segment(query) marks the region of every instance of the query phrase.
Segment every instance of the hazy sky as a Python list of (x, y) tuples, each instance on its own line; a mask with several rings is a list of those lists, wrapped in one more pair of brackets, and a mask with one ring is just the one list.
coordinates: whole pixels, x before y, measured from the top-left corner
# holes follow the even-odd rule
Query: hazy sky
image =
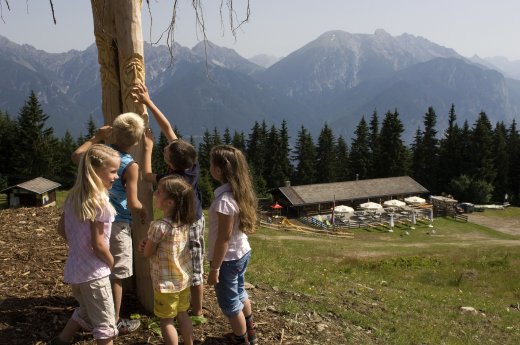
[[(438, 44), (454, 49), (460, 54), (467, 57), (477, 54), (481, 57), (504, 56), (511, 60), (520, 60), (520, 0), (514, 0), (362, 0), (250, 0), (251, 18), (237, 34), (236, 43), (231, 33), (226, 12), (222, 29), (219, 11), (220, 0), (203, 0), (209, 40), (218, 45), (234, 49), (241, 55), (248, 58), (258, 54), (266, 54), (280, 57), (285, 56), (329, 30), (341, 30), (353, 33), (373, 33), (377, 28), (382, 28), (394, 36), (407, 33), (423, 37)], [(17, 43), (26, 43), (49, 52), (61, 52), (73, 49), (82, 50), (94, 42), (90, 0), (53, 0), (57, 23), (53, 25), (49, 0), (9, 0), (11, 10), (9, 12), (4, 0), (0, 0), (3, 20), (0, 20), (0, 34)], [(178, 18), (176, 30), (176, 42), (191, 48), (201, 39), (196, 30), (194, 13), (190, 0), (179, 0)], [(157, 40), (171, 18), (173, 0), (149, 0), (153, 22), (151, 38)], [(150, 15), (145, 1), (143, 1), (143, 28), (145, 40), (150, 41)], [(243, 16), (246, 0), (233, 0), (239, 18)]]

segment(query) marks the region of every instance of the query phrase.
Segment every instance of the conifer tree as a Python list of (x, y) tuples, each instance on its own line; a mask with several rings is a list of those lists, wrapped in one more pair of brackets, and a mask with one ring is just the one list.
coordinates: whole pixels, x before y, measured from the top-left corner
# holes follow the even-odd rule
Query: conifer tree
[(268, 168), (264, 170), (265, 172), (264, 180), (266, 181), (266, 186), (268, 189), (282, 186), (287, 177), (285, 176), (281, 165), (279, 164), (282, 159), (281, 140), (278, 130), (273, 124), (270, 129), (267, 135), (267, 139), (265, 143), (265, 155), (264, 160), (265, 164)]
[(87, 138), (91, 138), (94, 137), (97, 132), (98, 128), (98, 127), (94, 120), (92, 115), (90, 115), (87, 124)]
[(509, 175), (509, 180), (510, 184), (509, 189), (509, 202), (516, 205), (520, 205), (520, 137), (515, 120), (513, 120), (512, 123), (508, 129), (508, 135), (507, 140), (509, 168), (508, 167)]
[(507, 129), (503, 122), (500, 122), (496, 124), (493, 135), (493, 153), (494, 167), (496, 172), (496, 176), (493, 183), (494, 188), (493, 199), (498, 202), (503, 202), (505, 199), (505, 195), (508, 193), (510, 184), (509, 181), (509, 153), (507, 149)]
[(87, 126), (87, 134), (85, 135), (84, 136), (81, 132), (77, 140), (77, 145), (79, 146), (83, 144), (86, 141), (95, 136), (96, 132), (97, 134), (98, 127), (95, 122), (92, 115), (90, 115), (88, 120), (86, 124)]
[(435, 128), (437, 119), (434, 109), (430, 106), (424, 117), (424, 131), (418, 131), (418, 138), (416, 135), (416, 142), (413, 150), (412, 169), (414, 178), (421, 184), (432, 192), (434, 193), (438, 193), (440, 188), (438, 185), (438, 168), (439, 146), (437, 137), (437, 132)]
[[(355, 135), (352, 141), (350, 156), (350, 178), (353, 180), (369, 178), (370, 160), (369, 134), (367, 124), (363, 115), (359, 122), (354, 133)], [(382, 175), (382, 172), (378, 173)]]
[(439, 182), (438, 187), (440, 192), (452, 192), (449, 188), (450, 180), (455, 177), (460, 176), (462, 173), (461, 165), (462, 155), (462, 137), (461, 130), (457, 124), (456, 117), (455, 107), (452, 103), (449, 113), (448, 122), (448, 126), (444, 133), (444, 135), (439, 144), (438, 177)]
[(203, 135), (201, 143), (199, 144), (198, 155), (198, 160), (200, 167), (199, 189), (201, 191), (203, 203), (203, 207), (209, 206), (213, 198), (213, 190), (218, 186), (218, 182), (213, 179), (210, 174), (210, 153), (212, 148), (216, 145), (220, 144), (220, 137), (215, 127), (212, 135), (207, 128)]
[(289, 131), (287, 127), (287, 123), (284, 119), (281, 124), (281, 127), (279, 132), (280, 136), (280, 156), (278, 164), (280, 165), (284, 176), (284, 183), (292, 177), (293, 172), (293, 168), (291, 164), (290, 158), (291, 152), (289, 141), (290, 139), (289, 135)]
[(164, 159), (164, 148), (168, 145), (168, 141), (166, 137), (161, 130), (157, 143), (153, 146), (152, 155), (152, 170), (156, 173), (160, 174), (168, 172), (168, 166)]
[(369, 165), (368, 178), (374, 178), (380, 175), (381, 173), (379, 170), (378, 162), (380, 161), (380, 151), (379, 138), (380, 134), (379, 125), (379, 120), (378, 115), (376, 110), (374, 110), (369, 125), (369, 130), (368, 143), (370, 152), (369, 155)]
[(217, 128), (218, 127), (214, 127), (213, 133), (211, 137), (212, 142), (212, 146), (222, 145), (222, 140), (219, 132)]
[(213, 141), (210, 133), (208, 129), (206, 129), (203, 134), (202, 140), (200, 144), (199, 143), (198, 156), (199, 162), (201, 170), (205, 170), (209, 172), (210, 165), (209, 158), (210, 152), (213, 146)]
[(239, 149), (243, 152), (246, 153), (246, 146), (245, 142), (246, 142), (244, 133), (243, 132), (239, 132), (235, 130), (233, 136), (231, 144), (235, 147)]
[(336, 162), (335, 139), (331, 129), (330, 129), (326, 123), (322, 129), (318, 138), (316, 153), (316, 165), (315, 169), (317, 173), (316, 180), (319, 183), (327, 183), (336, 181)]
[(246, 151), (249, 165), (257, 174), (262, 174), (264, 165), (265, 152), (264, 151), (265, 137), (265, 133), (259, 123), (255, 121), (253, 128), (252, 128), (247, 141), (247, 147)]
[(210, 206), (214, 196), (214, 192), (213, 194), (215, 184), (208, 170), (201, 170), (199, 177), (199, 189), (201, 193), (202, 203), (202, 208), (207, 208)]
[(62, 188), (68, 189), (72, 187), (75, 181), (77, 167), (70, 158), (72, 154), (78, 146), (76, 142), (70, 133), (71, 132), (66, 131), (62, 139), (60, 139), (55, 152), (56, 153), (54, 165), (56, 166), (55, 180), (62, 184)]
[(481, 112), (479, 115), (471, 132), (471, 143), (469, 147), (469, 160), (470, 164), (469, 169), (469, 175), (473, 178), (482, 180), (488, 183), (493, 183), (496, 176), (496, 171), (494, 166), (493, 147), (493, 128), (485, 112)]
[(246, 154), (256, 191), (258, 196), (266, 194), (266, 182), (264, 177), (265, 161), (265, 145), (266, 137), (265, 120), (261, 126), (258, 122), (255, 122), (248, 139), (247, 144)]
[(348, 150), (348, 146), (346, 142), (342, 136), (338, 136), (337, 143), (335, 148), (336, 156), (336, 181), (340, 182), (349, 180), (350, 174), (349, 154)]
[(53, 166), (53, 155), (52, 146), (54, 142), (53, 130), (52, 127), (46, 127), (46, 122), (48, 118), (44, 113), (38, 100), (34, 92), (32, 92), (20, 111), (18, 119), (17, 143), (16, 148), (15, 175), (22, 180), (27, 180), (41, 176), (43, 177), (52, 178), (54, 173)]
[(223, 143), (226, 145), (231, 145), (232, 141), (229, 128), (226, 127), (223, 136)]
[(301, 185), (312, 184), (316, 182), (315, 159), (316, 161), (316, 149), (311, 135), (303, 125), (302, 125), (297, 137), (297, 141), (296, 141), (293, 159), (297, 163), (293, 179), (296, 185)]
[(384, 177), (388, 177), (408, 175), (410, 172), (410, 155), (406, 146), (401, 138), (404, 128), (402, 123), (399, 118), (399, 114), (396, 109), (393, 113), (389, 111), (386, 114), (382, 124), (379, 143), (379, 149), (381, 153), (380, 162), (385, 175)]
[(0, 177), (1, 181), (0, 185), (1, 189), (8, 187), (10, 185), (14, 184), (13, 175), (14, 177), (14, 166), (17, 159), (16, 152), (17, 140), (16, 136), (18, 130), (16, 121), (11, 119), (8, 113), (2, 113), (0, 110), (0, 157), (2, 157), (0, 167)]
[(461, 154), (460, 156), (461, 160), (459, 164), (459, 170), (461, 174), (466, 174), (470, 171), (471, 163), (470, 159), (468, 159), (471, 153), (472, 137), (472, 131), (469, 124), (467, 120), (465, 120), (461, 129), (460, 134), (460, 148)]

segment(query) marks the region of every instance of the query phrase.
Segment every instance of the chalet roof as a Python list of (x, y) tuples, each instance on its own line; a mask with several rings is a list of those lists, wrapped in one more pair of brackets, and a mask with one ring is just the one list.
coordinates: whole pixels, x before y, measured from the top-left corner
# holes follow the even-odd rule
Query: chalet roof
[(17, 187), (33, 192), (37, 194), (42, 194), (48, 191), (53, 190), (61, 186), (62, 185), (58, 183), (41, 177), (37, 177), (37, 178), (18, 184), (14, 186), (9, 187), (1, 191), (0, 192), (4, 192), (12, 189)]
[(279, 189), (293, 206), (302, 206), (308, 204), (312, 204), (330, 202), (335, 198), (335, 200), (364, 200), (372, 198), (380, 198), (397, 196), (402, 195), (412, 195), (430, 193), (427, 189), (408, 176), (403, 176), (399, 177), (395, 177), (341, 182), (294, 186), (280, 187)]

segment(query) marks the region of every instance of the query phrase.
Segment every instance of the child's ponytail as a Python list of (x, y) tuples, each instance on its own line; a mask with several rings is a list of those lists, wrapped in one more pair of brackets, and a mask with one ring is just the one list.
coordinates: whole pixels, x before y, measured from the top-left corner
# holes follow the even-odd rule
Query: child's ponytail
[(159, 182), (158, 188), (162, 188), (161, 191), (165, 193), (166, 197), (174, 202), (173, 209), (171, 216), (173, 221), (182, 224), (193, 224), (196, 220), (194, 195), (192, 186), (181, 177), (176, 175), (163, 178)]
[(95, 144), (90, 147), (83, 155), (79, 164), (75, 184), (69, 192), (66, 201), (71, 203), (72, 209), (78, 219), (82, 221), (94, 221), (99, 212), (103, 212), (107, 207), (111, 213), (116, 214), (114, 209), (108, 200), (108, 191), (104, 186), (101, 180), (96, 173), (96, 169), (104, 167), (108, 159), (113, 158), (118, 158), (119, 154), (113, 149), (105, 145)]

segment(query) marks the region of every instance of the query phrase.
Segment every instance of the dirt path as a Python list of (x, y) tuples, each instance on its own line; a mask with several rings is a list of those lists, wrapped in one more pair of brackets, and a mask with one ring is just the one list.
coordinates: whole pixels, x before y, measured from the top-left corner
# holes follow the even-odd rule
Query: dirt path
[(477, 213), (473, 213), (468, 215), (468, 220), (469, 222), (488, 227), (507, 234), (515, 235), (520, 236), (520, 218), (508, 218), (487, 216)]

